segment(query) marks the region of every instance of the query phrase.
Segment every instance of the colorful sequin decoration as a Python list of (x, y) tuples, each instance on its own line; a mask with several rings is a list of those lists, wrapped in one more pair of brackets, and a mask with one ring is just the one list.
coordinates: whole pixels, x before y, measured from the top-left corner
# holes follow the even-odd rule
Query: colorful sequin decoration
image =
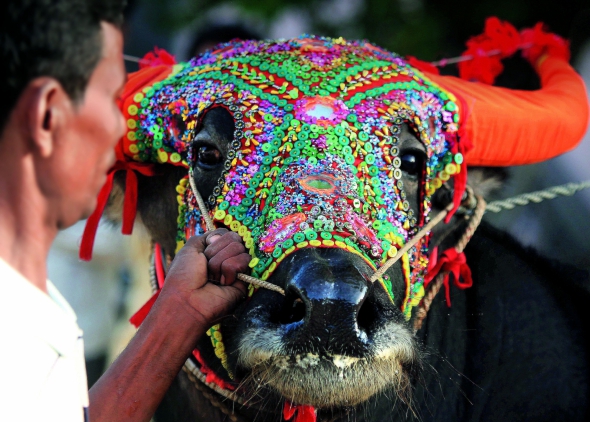
[[(138, 95), (124, 150), (133, 160), (193, 166), (191, 145), (202, 117), (211, 107), (224, 107), (234, 116), (235, 130), (223, 174), (208, 200), (213, 220), (240, 234), (253, 258), (251, 264), (253, 276), (266, 280), (284, 258), (299, 249), (311, 247), (340, 248), (359, 255), (375, 269), (394, 255), (429, 217), (431, 206), (430, 196), (447, 180), (463, 170), (458, 136), (459, 114), (455, 98), (411, 66), (401, 57), (362, 41), (303, 36), (292, 40), (228, 43), (189, 62), (177, 66), (168, 78), (151, 86)], [(409, 124), (427, 150), (420, 215), (415, 215), (406, 199), (399, 156), (399, 137), (403, 123)], [(402, 261), (407, 287), (402, 309), (407, 319), (424, 294), (423, 276), (428, 264), (427, 240), (410, 249)], [(189, 186), (183, 180), (179, 186), (178, 246), (182, 246), (188, 234), (199, 232), (200, 217)], [(391, 296), (393, 292), (388, 278), (379, 281)]]

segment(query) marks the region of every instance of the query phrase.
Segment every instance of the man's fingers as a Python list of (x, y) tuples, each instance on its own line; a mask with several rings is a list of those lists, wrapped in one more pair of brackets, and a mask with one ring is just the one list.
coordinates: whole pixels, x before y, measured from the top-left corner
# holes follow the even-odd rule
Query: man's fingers
[(246, 284), (238, 280), (230, 286), (226, 286), (222, 287), (218, 286), (210, 286), (213, 287), (217, 287), (218, 289), (213, 294), (218, 297), (221, 298), (224, 303), (223, 307), (229, 310), (247, 296), (247, 289)]
[(248, 265), (251, 259), (250, 255), (246, 253), (242, 253), (242, 254), (235, 256), (230, 257), (222, 262), (221, 267), (222, 280), (222, 284), (228, 285), (232, 285), (236, 281), (236, 277), (238, 273), (244, 273), (249, 272), (249, 267)]
[(191, 291), (199, 288), (207, 283), (207, 274), (206, 270), (207, 260), (203, 254), (197, 253), (193, 250), (192, 254), (190, 250), (182, 254), (177, 254), (166, 277), (165, 287), (171, 284), (184, 291)]
[(205, 237), (206, 241), (205, 240), (206, 245), (209, 245), (215, 242), (219, 237), (223, 237), (225, 234), (230, 233), (234, 233), (227, 230), (229, 229), (223, 228), (220, 228), (206, 232), (203, 236)]
[(240, 245), (245, 252), (245, 247), (241, 238), (237, 233), (233, 232), (229, 232), (224, 234), (214, 242), (209, 244), (205, 250), (205, 256), (210, 260), (221, 251), (229, 245), (233, 243)]
[(206, 247), (205, 239), (205, 235), (192, 236), (186, 243), (184, 247), (177, 253), (173, 261), (167, 277), (171, 274), (178, 273), (182, 273), (196, 271), (195, 263), (200, 261), (198, 258), (204, 251)]
[[(240, 243), (232, 242), (219, 251), (209, 259), (208, 264), (209, 277), (219, 281), (222, 273), (222, 264), (227, 260), (231, 258), (239, 255), (245, 253), (245, 247)], [(214, 246), (218, 243), (223, 242), (220, 239)]]
[(188, 253), (194, 253), (195, 251), (198, 253), (203, 253), (207, 246), (206, 241), (206, 234), (193, 236), (186, 242), (184, 246), (177, 255)]

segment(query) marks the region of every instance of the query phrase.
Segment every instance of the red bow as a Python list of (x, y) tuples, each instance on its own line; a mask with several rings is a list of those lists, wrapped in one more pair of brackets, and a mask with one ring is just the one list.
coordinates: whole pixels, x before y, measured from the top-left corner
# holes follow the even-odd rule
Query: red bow
[(294, 405), (287, 401), (284, 403), (283, 416), (284, 420), (290, 420), (294, 416), (293, 422), (316, 422), (317, 416), (314, 407), (309, 405)]
[(447, 305), (451, 307), (449, 278), (449, 274), (453, 274), (454, 278), (454, 283), (458, 288), (465, 289), (473, 285), (471, 270), (467, 264), (465, 254), (462, 252), (459, 253), (455, 248), (450, 248), (445, 250), (436, 263), (433, 268), (428, 271), (424, 279), (425, 288), (441, 271), (446, 273), (443, 278), (443, 282), (445, 289)]
[(99, 222), (113, 187), (114, 176), (117, 171), (122, 170), (126, 171), (126, 184), (123, 210), (122, 233), (131, 235), (137, 209), (137, 172), (147, 176), (151, 176), (155, 174), (154, 167), (152, 164), (148, 164), (129, 161), (119, 161), (108, 171), (107, 180), (98, 195), (96, 209), (88, 219), (86, 225), (81, 242), (79, 256), (81, 260), (87, 261), (91, 260), (94, 241)]

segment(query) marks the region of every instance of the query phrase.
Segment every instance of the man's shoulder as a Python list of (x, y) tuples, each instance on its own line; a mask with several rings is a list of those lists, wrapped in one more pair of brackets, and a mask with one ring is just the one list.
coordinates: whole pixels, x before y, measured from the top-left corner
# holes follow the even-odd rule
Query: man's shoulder
[(82, 408), (87, 405), (87, 394), (83, 358), (82, 333), (75, 322), (75, 316), (65, 301), (49, 282), (47, 294), (36, 288), (7, 264), (0, 260), (0, 336), (2, 343), (0, 350), (0, 420), (58, 420), (47, 415), (59, 415), (60, 421), (82, 421)]
[(28, 281), (8, 264), (0, 259), (0, 332), (8, 338), (17, 339), (21, 341), (44, 342), (60, 354), (66, 356), (76, 352), (76, 344), (82, 333), (77, 324), (75, 315), (67, 303), (48, 280), (48, 294), (42, 291)]
[(21, 421), (37, 420), (58, 421), (82, 421), (82, 409), (86, 404), (82, 399), (86, 393), (82, 351), (77, 359), (64, 357), (42, 338), (36, 337), (27, 332), (6, 328), (3, 324), (0, 328), (0, 337), (4, 340), (0, 352), (0, 420)]

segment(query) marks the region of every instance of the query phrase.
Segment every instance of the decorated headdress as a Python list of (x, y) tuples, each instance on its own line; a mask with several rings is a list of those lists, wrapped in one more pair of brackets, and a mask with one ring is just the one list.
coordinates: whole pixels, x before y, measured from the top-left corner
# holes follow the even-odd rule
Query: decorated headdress
[[(164, 163), (188, 168), (187, 175), (179, 184), (178, 248), (182, 246), (188, 236), (203, 231), (200, 213), (187, 179), (193, 164), (191, 142), (207, 109), (224, 106), (234, 118), (235, 132), (223, 174), (208, 201), (212, 220), (241, 234), (252, 257), (253, 275), (266, 280), (286, 255), (305, 247), (343, 248), (362, 257), (375, 269), (395, 253), (430, 218), (430, 196), (446, 181), (454, 177), (454, 204), (458, 206), (466, 184), (466, 165), (517, 165), (544, 160), (572, 148), (582, 137), (587, 124), (588, 106), (581, 78), (567, 65), (567, 44), (537, 27), (520, 35), (493, 19), (487, 22), (485, 34), (472, 40), (465, 55), (482, 48), (492, 49), (499, 43), (500, 57), (484, 66), (475, 59), (460, 68), (465, 77), (490, 76), (475, 67), (491, 69), (492, 77), (500, 71), (499, 58), (528, 42), (528, 57), (540, 73), (543, 89), (534, 92), (510, 90), (437, 74), (414, 59), (408, 60), (368, 43), (308, 36), (286, 41), (235, 41), (183, 64), (148, 66), (130, 77), (120, 104), (129, 128), (117, 148), (118, 161), (102, 193), (83, 242), (82, 258), (90, 258), (93, 229), (104, 207), (114, 171), (127, 170), (127, 186), (122, 231), (130, 233), (135, 214), (136, 188), (135, 170), (150, 176), (154, 165)], [(427, 150), (419, 215), (414, 215), (407, 202), (401, 177), (398, 143), (402, 124), (410, 125)], [(428, 261), (426, 240), (411, 249), (402, 261), (409, 286), (403, 307), (407, 316), (422, 296), (422, 281)]]

